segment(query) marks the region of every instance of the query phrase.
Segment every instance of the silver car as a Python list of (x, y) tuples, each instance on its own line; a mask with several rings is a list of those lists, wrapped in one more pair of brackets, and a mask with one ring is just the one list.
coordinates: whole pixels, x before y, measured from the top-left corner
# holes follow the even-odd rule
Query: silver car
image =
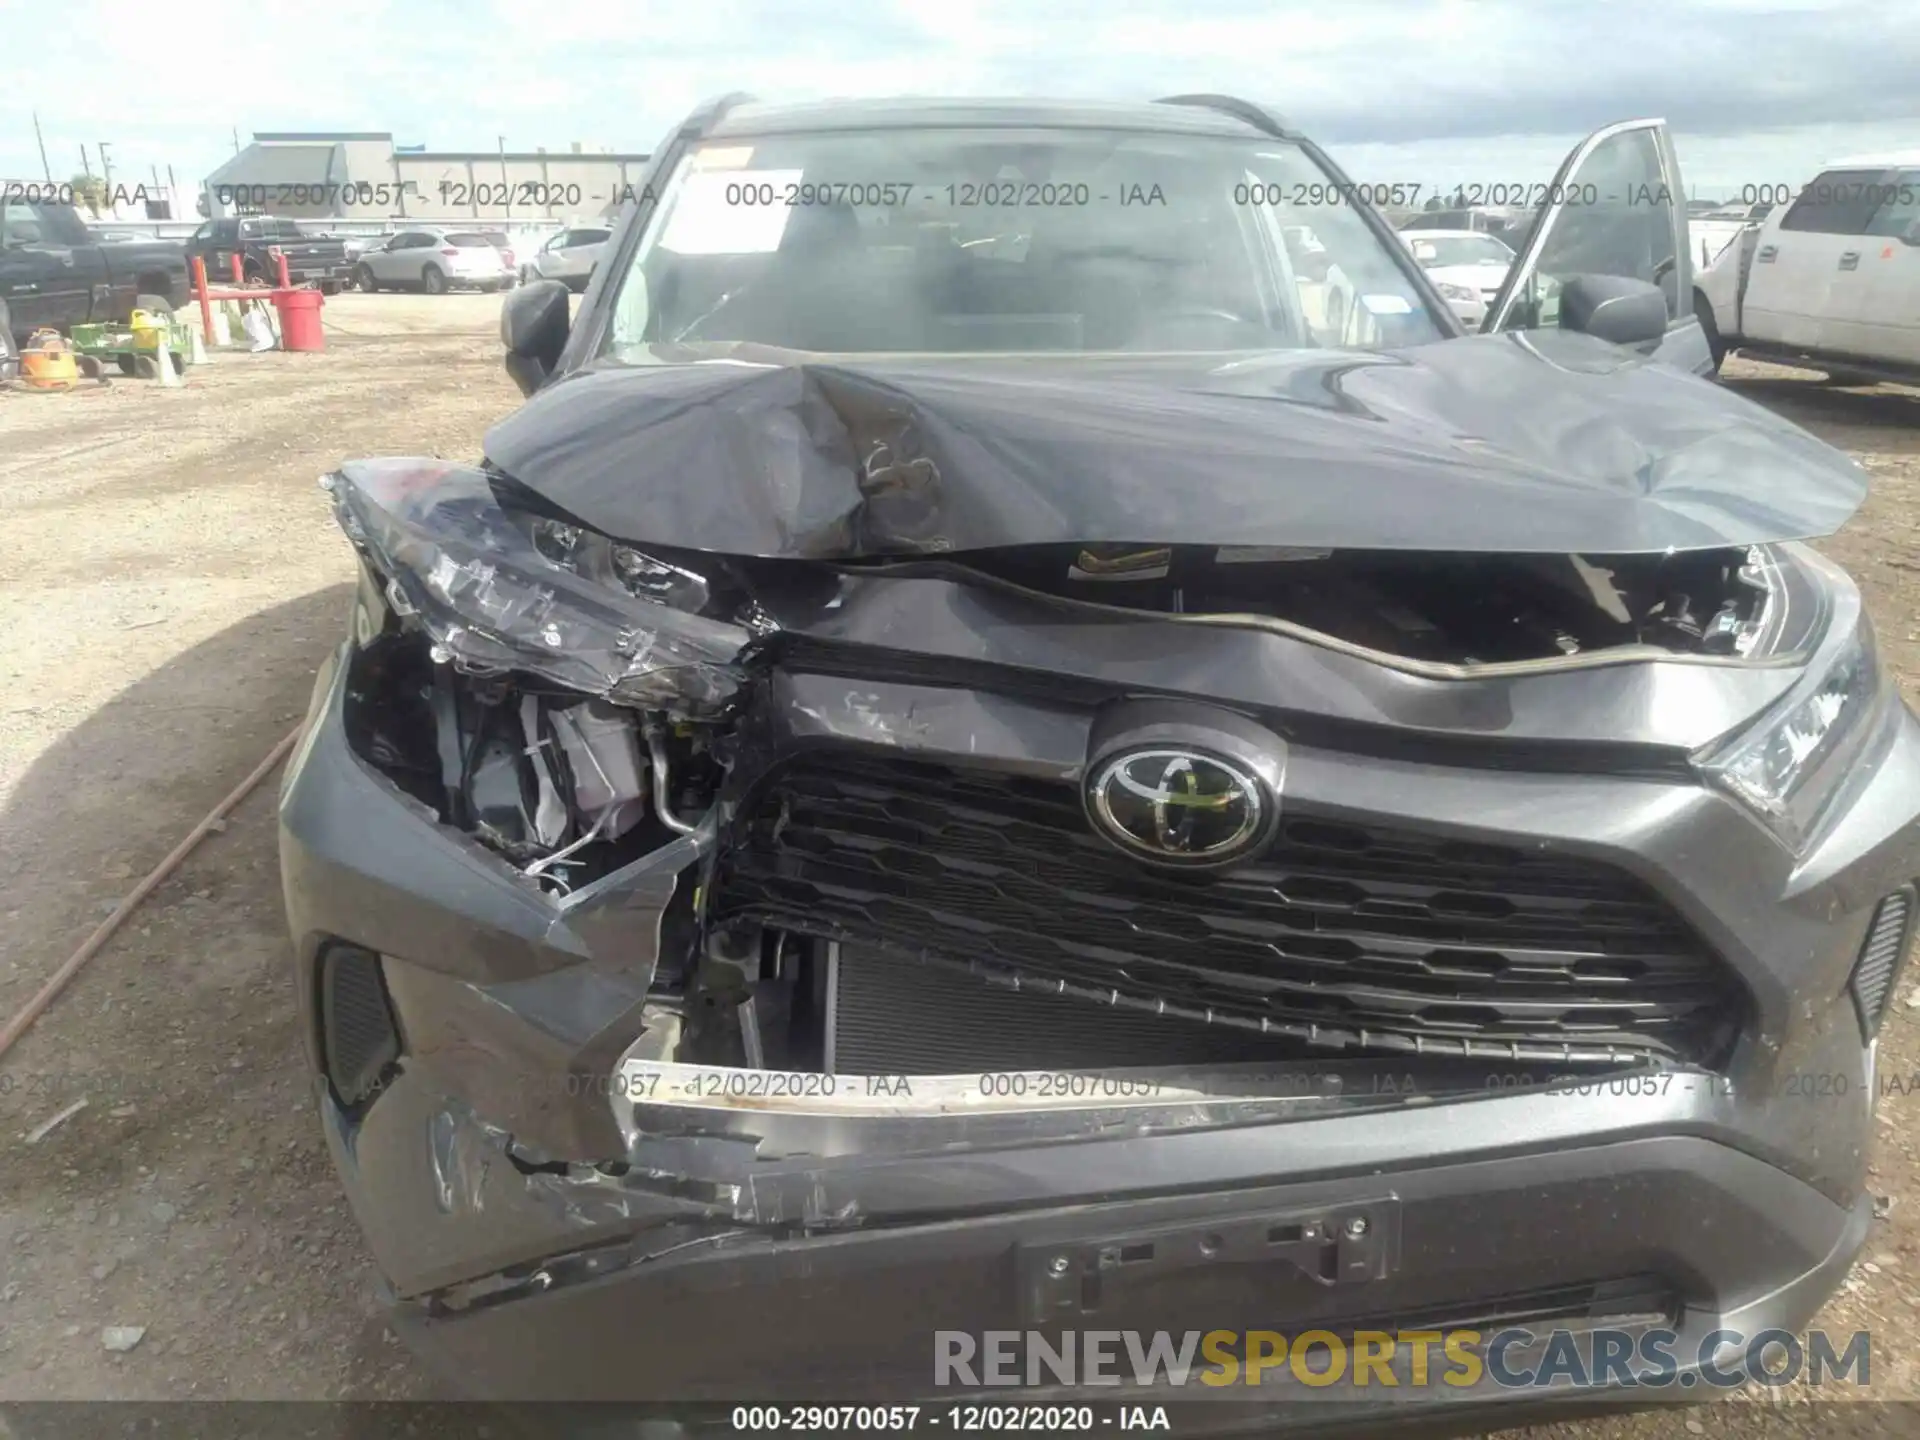
[(584, 226), (560, 230), (521, 264), (519, 276), (523, 284), (542, 279), (561, 280), (577, 291), (584, 289), (611, 235), (610, 228), (603, 226)]
[(363, 253), (353, 275), (361, 291), (370, 292), (385, 288), (418, 288), (437, 295), (457, 286), (494, 290), (510, 285), (514, 275), (510, 251), (505, 248), (505, 236), (496, 231), (442, 227), (420, 227), (401, 231)]

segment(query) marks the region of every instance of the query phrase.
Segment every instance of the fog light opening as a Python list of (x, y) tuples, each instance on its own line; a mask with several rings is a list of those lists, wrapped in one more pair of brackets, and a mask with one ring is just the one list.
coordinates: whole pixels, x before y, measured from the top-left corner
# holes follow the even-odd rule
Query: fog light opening
[(1870, 1040), (1877, 1034), (1900, 978), (1905, 956), (1911, 942), (1916, 904), (1916, 889), (1910, 885), (1885, 896), (1876, 908), (1850, 978), (1849, 990), (1855, 1004), (1864, 1036)]
[(319, 1003), (323, 1066), (335, 1099), (349, 1111), (364, 1105), (378, 1092), (398, 1058), (401, 1045), (377, 954), (356, 945), (335, 943), (324, 949), (319, 968)]

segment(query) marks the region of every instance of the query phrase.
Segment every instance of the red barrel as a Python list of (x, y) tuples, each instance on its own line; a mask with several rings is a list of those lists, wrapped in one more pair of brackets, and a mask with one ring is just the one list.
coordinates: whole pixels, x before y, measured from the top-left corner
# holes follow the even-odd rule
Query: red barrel
[(318, 352), (325, 349), (321, 316), (323, 295), (316, 289), (299, 289), (276, 292), (274, 299), (280, 322), (282, 345), (285, 350)]

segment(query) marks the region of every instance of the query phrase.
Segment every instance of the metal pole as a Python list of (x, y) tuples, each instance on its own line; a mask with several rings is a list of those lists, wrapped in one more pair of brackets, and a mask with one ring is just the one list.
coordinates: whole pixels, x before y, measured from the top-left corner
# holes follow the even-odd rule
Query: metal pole
[(53, 176), (36, 110), (33, 114), (33, 121), (37, 143), (45, 177), (50, 185), (53, 181)]
[(193, 288), (201, 313), (205, 342), (210, 348), (215, 342), (215, 333), (204, 258), (196, 255), (192, 261)]
[(503, 201), (505, 208), (505, 218), (511, 221), (511, 194), (506, 155), (504, 144), (504, 135), (499, 135), (497, 139), (498, 143), (504, 195)]
[[(111, 166), (108, 157), (109, 146), (107, 142), (97, 142), (97, 148), (103, 169), (103, 183), (110, 193), (111, 190)], [(109, 194), (109, 206), (112, 202)]]

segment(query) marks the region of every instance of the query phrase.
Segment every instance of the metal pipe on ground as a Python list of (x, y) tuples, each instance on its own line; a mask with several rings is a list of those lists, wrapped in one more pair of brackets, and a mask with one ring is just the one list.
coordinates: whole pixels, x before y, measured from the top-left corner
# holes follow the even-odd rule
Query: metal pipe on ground
[(304, 720), (272, 748), (255, 769), (200, 821), (148, 875), (119, 904), (0, 1032), (0, 1058), (4, 1056), (51, 1004), (89, 959), (98, 952), (146, 897), (172, 874), (201, 840), (265, 779), (295, 746), (305, 728)]

